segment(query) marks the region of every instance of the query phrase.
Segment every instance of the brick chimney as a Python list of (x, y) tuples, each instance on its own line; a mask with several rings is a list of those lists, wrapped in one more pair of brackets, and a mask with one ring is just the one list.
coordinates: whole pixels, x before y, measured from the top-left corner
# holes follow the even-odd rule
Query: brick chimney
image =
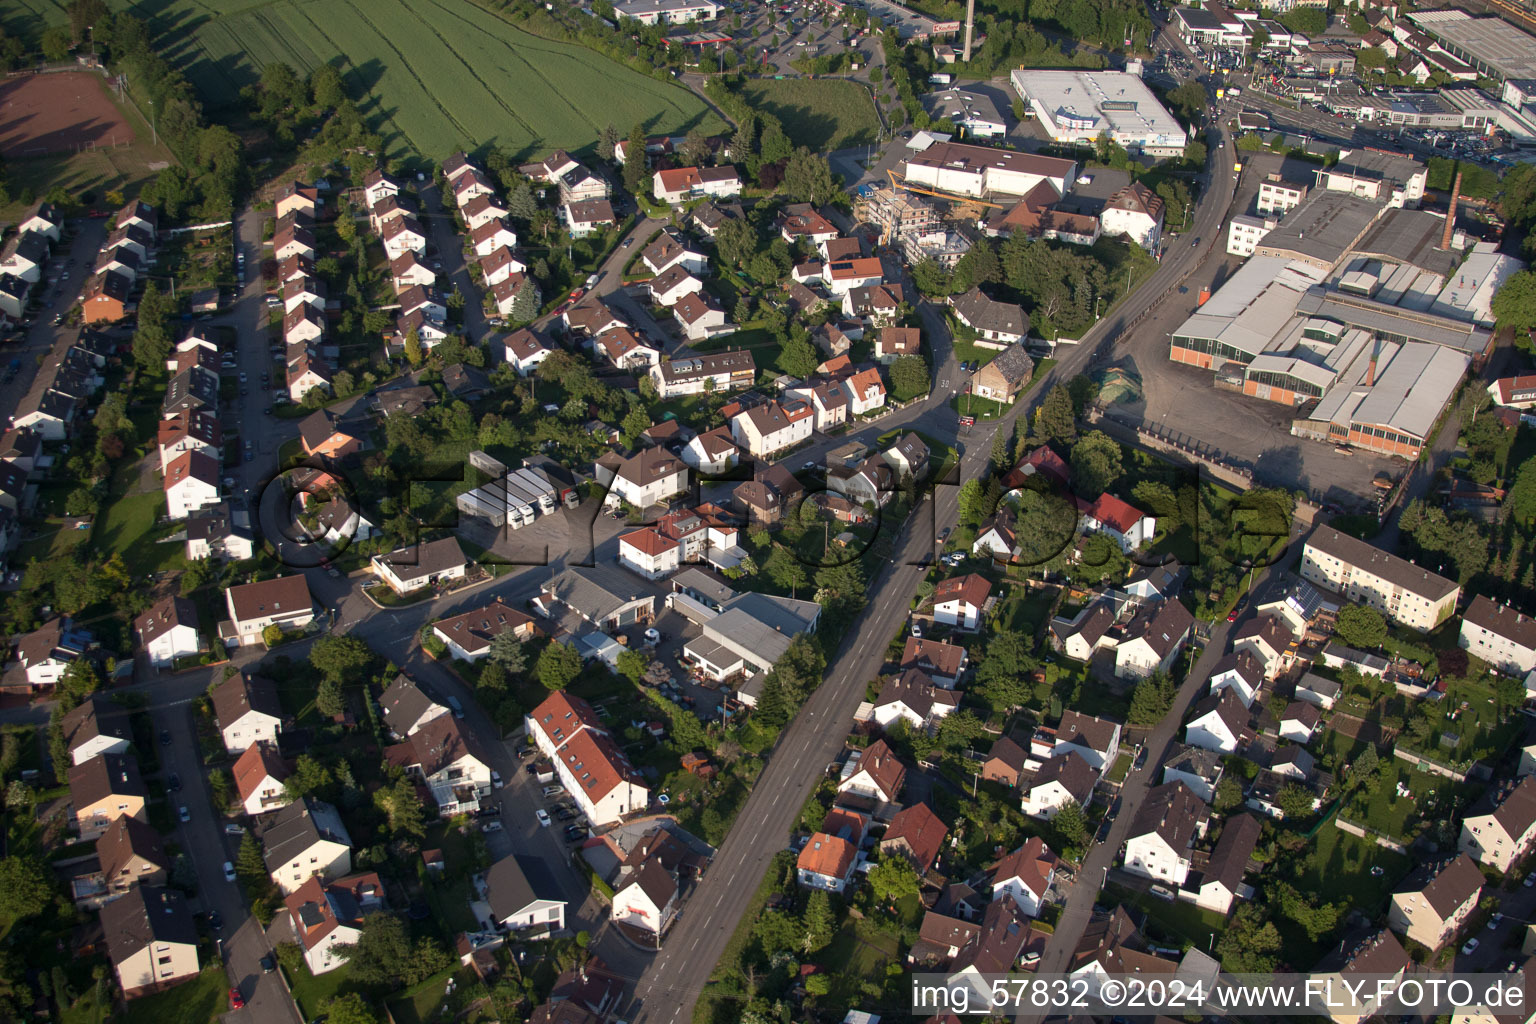
[(1452, 192), (1446, 216), (1446, 222), (1440, 248), (1447, 251), (1451, 248), (1461, 184), (1462, 180), (1462, 171), (1458, 169), (1454, 179)]

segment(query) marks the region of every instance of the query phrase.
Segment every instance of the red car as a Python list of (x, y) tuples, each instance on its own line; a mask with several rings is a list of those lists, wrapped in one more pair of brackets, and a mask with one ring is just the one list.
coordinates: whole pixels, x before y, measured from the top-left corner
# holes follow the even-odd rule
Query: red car
[(245, 1006), (245, 1001), (238, 988), (232, 986), (229, 991), (229, 998), (231, 1009), (236, 1010), (241, 1009)]
[(577, 288), (570, 293), (569, 300), (571, 302), (575, 302), (581, 298), (585, 293), (585, 288)]

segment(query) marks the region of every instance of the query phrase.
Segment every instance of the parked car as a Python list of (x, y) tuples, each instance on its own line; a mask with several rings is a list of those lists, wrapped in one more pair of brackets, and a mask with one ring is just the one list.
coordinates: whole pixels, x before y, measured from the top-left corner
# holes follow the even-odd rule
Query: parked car
[(232, 882), (236, 881), (236, 873), (233, 864), (229, 861), (224, 861), (222, 867), (224, 876), (227, 882)]
[(454, 696), (447, 696), (446, 702), (456, 719), (464, 719), (464, 711), (461, 702)]
[(263, 973), (273, 973), (276, 968), (276, 962), (275, 957), (272, 953), (268, 953), (259, 958)]
[(542, 796), (547, 799), (565, 795), (566, 791), (562, 785), (548, 785), (542, 791)]
[(190, 822), (191, 818), (190, 810), (187, 806), (183, 805), (178, 810), (179, 820), (184, 823)]
[(540, 808), (535, 811), (536, 819), (541, 827), (550, 827), (551, 821), (549, 814), (544, 809)]
[[(486, 834), (502, 831), (502, 825), (499, 820), (491, 820), (481, 824), (481, 831)], [(547, 822), (541, 822), (541, 824), (547, 824)]]
[(242, 838), (245, 831), (244, 827), (236, 823), (225, 824), (224, 831), (226, 835), (237, 838)]
[(232, 986), (229, 990), (229, 999), (231, 1010), (237, 1010), (242, 1009), (245, 1005), (245, 1001), (238, 988)]
[(1479, 939), (1475, 937), (1468, 939), (1466, 943), (1460, 948), (1463, 954), (1469, 955), (1476, 951), (1480, 944)]

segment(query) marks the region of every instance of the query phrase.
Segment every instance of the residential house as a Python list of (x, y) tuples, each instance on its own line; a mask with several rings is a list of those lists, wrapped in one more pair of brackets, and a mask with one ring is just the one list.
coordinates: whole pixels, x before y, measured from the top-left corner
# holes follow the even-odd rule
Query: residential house
[(284, 901), (293, 931), (304, 954), (304, 961), (311, 975), (318, 976), (342, 966), (347, 960), (339, 947), (357, 945), (361, 935), (366, 913), (382, 908), (384, 890), (378, 875), (371, 872), (325, 883), (318, 877), (311, 877), (293, 892), (287, 895)]
[(801, 238), (805, 238), (818, 247), (840, 236), (839, 230), (808, 203), (786, 205), (779, 217), (780, 236), (792, 246)]
[(1306, 701), (1325, 709), (1332, 709), (1343, 688), (1338, 682), (1308, 671), (1297, 682), (1294, 696), (1298, 700)]
[(547, 341), (529, 328), (522, 328), (504, 338), (506, 362), (511, 363), (520, 377), (528, 377), (553, 352)]
[(797, 858), (797, 879), (802, 886), (841, 893), (851, 880), (857, 857), (857, 847), (848, 840), (817, 831), (806, 841)]
[(930, 678), (915, 667), (888, 678), (874, 702), (874, 718), (883, 728), (889, 728), (896, 720), (905, 720), (913, 729), (921, 729), (940, 720), (959, 706), (959, 693), (935, 686)]
[(1536, 777), (1528, 776), (1513, 784), (1503, 784), (1486, 794), (1464, 815), (1459, 848), (1483, 866), (1507, 873), (1513, 865), (1528, 853), (1536, 836)]
[(143, 263), (149, 262), (155, 239), (152, 233), (139, 226), (130, 224), (116, 228), (107, 238), (102, 247), (102, 251), (110, 251), (120, 247), (132, 253)]
[(177, 659), (197, 654), (202, 648), (199, 632), (199, 620), (196, 606), (189, 598), (168, 595), (157, 602), (135, 620), (135, 631), (139, 646), (145, 653), (150, 663), (157, 667), (166, 667), (174, 664)]
[(1226, 689), (1232, 690), (1245, 708), (1251, 706), (1265, 680), (1263, 666), (1253, 653), (1246, 651), (1233, 651), (1220, 659), (1213, 668), (1209, 680), (1209, 693), (1214, 695)]
[(492, 793), (490, 756), (473, 734), (461, 729), (455, 716), (439, 715), (419, 724), (405, 741), (386, 749), (385, 759), (404, 769), (411, 778), (428, 789), (441, 817), (478, 812), (481, 800)]
[(325, 331), (325, 322), (323, 314), (316, 311), (313, 306), (306, 304), (298, 304), (283, 315), (283, 336), (285, 344), (290, 345), (315, 342), (323, 338)]
[(615, 368), (627, 371), (644, 371), (657, 365), (662, 357), (662, 352), (626, 327), (617, 327), (605, 331), (591, 340), (594, 352)]
[(1249, 718), (1248, 710), (1229, 687), (1209, 695), (1195, 705), (1185, 731), (1185, 742), (1189, 745), (1227, 755), (1235, 754), (1243, 741)]
[(340, 417), (322, 408), (299, 422), (299, 432), (302, 446), (306, 455), (324, 459), (339, 460), (362, 449), (361, 439), (338, 425)]
[(1423, 632), (1431, 630), (1453, 613), (1461, 589), (1456, 583), (1326, 525), (1314, 529), (1304, 546), (1300, 575), (1312, 584), (1340, 594), (1349, 601), (1368, 605), (1398, 624)]
[(911, 478), (919, 481), (925, 476), (928, 468), (930, 453), (928, 446), (915, 434), (909, 432), (901, 437), (896, 443), (882, 453), (883, 458), (899, 478)]
[(491, 194), (481, 194), (468, 199), (459, 209), (468, 229), (472, 231), (486, 223), (494, 221), (501, 221), (510, 211)]
[(1034, 362), (1021, 345), (1015, 345), (1003, 350), (1000, 354), (974, 374), (971, 381), (972, 391), (977, 397), (1009, 405), (1030, 382), (1034, 371)]
[(1280, 738), (1305, 745), (1310, 742), (1321, 722), (1321, 713), (1316, 705), (1298, 700), (1288, 704), (1280, 716), (1278, 734)]
[(102, 906), (100, 923), (109, 958), (124, 998), (129, 1000), (173, 987), (198, 976), (200, 969), (198, 953), (198, 929), (180, 891), (156, 886), (139, 886)]
[[(253, 557), (255, 548), (254, 538), (246, 525), (233, 521), (228, 504), (222, 503), (193, 512), (186, 521), (186, 557), (191, 561), (214, 557), (230, 561), (241, 561)], [(248, 513), (240, 512), (238, 517), (248, 518)]]
[(401, 673), (379, 698), (380, 711), (391, 734), (399, 740), (407, 739), (429, 723), (438, 718), (450, 715), (449, 708), (433, 699), (408, 675)]
[(1458, 644), (1472, 655), (1504, 673), (1524, 675), (1536, 668), (1536, 619), (1480, 594), (1474, 596), (1463, 614)]
[[(316, 254), (314, 235), (308, 228), (299, 224), (296, 220), (290, 219), (278, 225), (272, 240), (274, 256), (279, 262), (294, 256), (306, 256), (313, 259)], [(145, 259), (143, 252), (135, 252), (141, 260)], [(391, 258), (399, 253), (391, 253)]]
[(1401, 883), (1391, 898), (1388, 919), (1389, 927), (1433, 952), (1452, 940), (1477, 907), (1484, 885), (1484, 876), (1472, 858), (1463, 852), (1448, 860), (1422, 866)]
[(738, 464), (740, 457), (740, 450), (731, 438), (729, 427), (722, 426), (693, 436), (679, 456), (688, 467), (704, 477), (723, 475)]
[(284, 717), (274, 682), (266, 678), (239, 672), (224, 679), (213, 688), (210, 697), (215, 719), (219, 726), (227, 752), (238, 756), (256, 742), (277, 743), (277, 737), (283, 731)]
[[(0, 275), (0, 312), (13, 321), (21, 321), (24, 317), (31, 286), (25, 281), (15, 277)], [(109, 306), (99, 306), (95, 318), (90, 317), (90, 308), (84, 306), (82, 297), (82, 308), (86, 315), (84, 320), (86, 324), (102, 321), (114, 321), (124, 316), (124, 310), (120, 302), (114, 312)]]
[(560, 209), (561, 218), (574, 238), (584, 238), (604, 228), (616, 226), (617, 219), (611, 203), (607, 198), (583, 200), (562, 205)]
[(1215, 788), (1224, 773), (1221, 755), (1212, 750), (1186, 744), (1175, 743), (1164, 760), (1162, 779), (1163, 783), (1182, 782), (1208, 805), (1214, 801)]
[(729, 350), (703, 354), (691, 354), (686, 357), (664, 360), (648, 372), (656, 385), (659, 397), (664, 399), (704, 393), (708, 390), (723, 393), (752, 386), (757, 370), (751, 351), (745, 350)]
[(134, 817), (125, 816), (115, 819), (97, 840), (95, 849), (103, 885), (106, 891), (104, 903), (138, 886), (158, 886), (164, 884), (169, 874), (170, 860), (165, 851), (159, 834), (154, 827)]
[[(80, 300), (83, 321), (86, 325), (101, 323), (114, 323), (124, 319), (132, 308), (129, 299), (133, 285), (132, 278), (115, 270), (107, 270), (90, 277), (81, 293)], [(5, 310), (15, 318), (20, 318), (19, 305), (16, 311)]]
[(1030, 321), (1019, 305), (992, 300), (982, 292), (979, 287), (973, 287), (970, 291), (949, 300), (956, 320), (976, 333), (975, 344), (981, 347), (1004, 350), (1019, 344), (1028, 336)]
[(1392, 990), (1411, 965), (1410, 957), (1391, 931), (1384, 928), (1357, 943), (1342, 945), (1315, 965), (1310, 973), (1340, 992), (1349, 991), (1349, 986), (1354, 985), (1361, 995), (1340, 1000), (1344, 1005), (1330, 1009), (1330, 1019), (1337, 1024), (1361, 1024), (1384, 1010), (1385, 999), (1378, 1000), (1379, 994)]
[[(483, 261), (502, 249), (512, 252), (517, 247), (517, 236), (503, 221), (491, 220), (483, 223), (469, 232), (472, 247), (476, 257)], [(500, 283), (487, 278), (486, 284)], [(503, 275), (497, 274), (498, 279)]]
[(66, 779), (73, 816), (72, 824), (82, 842), (93, 841), (106, 832), (113, 821), (121, 817), (133, 817), (146, 822), (148, 793), (140, 773), (137, 759), (130, 753), (103, 753), (67, 768)]
[(1028, 920), (1016, 902), (1010, 899), (993, 900), (984, 910), (976, 934), (965, 942), (949, 966), (951, 985), (963, 984), (972, 991), (985, 991), (983, 979), (1007, 974), (1017, 962), (1022, 953), (1029, 934)]
[(310, 277), (301, 277), (288, 280), (283, 283), (281, 291), (285, 314), (289, 313), (302, 306), (311, 307), (318, 316), (323, 319), (326, 302), (326, 285), (321, 279)]
[(221, 422), (212, 411), (204, 408), (196, 408), (181, 412), (160, 421), (157, 433), (157, 441), (161, 462), (161, 473), (168, 473), (171, 464), (184, 454), (196, 452), (215, 459), (222, 458), (224, 438)]
[(1164, 218), (1164, 201), (1142, 182), (1133, 182), (1112, 193), (1099, 216), (1103, 233), (1110, 236), (1125, 235), (1148, 252), (1155, 253), (1159, 247)]
[(1119, 750), (1121, 724), (1106, 719), (1087, 715), (1069, 709), (1064, 711), (1055, 731), (1051, 758), (1069, 753), (1082, 757), (1101, 776), (1112, 767)]
[(1243, 883), (1243, 878), (1262, 832), (1262, 825), (1252, 815), (1241, 813), (1229, 817), (1222, 826), (1221, 834), (1205, 866), (1196, 877), (1190, 878), (1188, 887), (1196, 890), (1196, 906), (1228, 915), (1238, 898), (1251, 896), (1252, 889)]
[(467, 577), (469, 561), (455, 536), (422, 542), (372, 557), (370, 567), (374, 574), (387, 583), (395, 593), (405, 595), (427, 587), (443, 586), (450, 581)]
[(1084, 532), (1103, 533), (1115, 540), (1125, 553), (1129, 553), (1154, 539), (1156, 518), (1146, 514), (1106, 491), (1082, 512), (1079, 525)]
[(990, 581), (978, 574), (972, 573), (943, 580), (935, 587), (933, 595), (934, 610), (933, 617), (936, 622), (969, 631), (979, 629), (981, 615), (988, 603), (992, 590)]
[(968, 653), (964, 647), (936, 640), (910, 637), (906, 640), (899, 668), (903, 670), (916, 667), (921, 670), (943, 688), (954, 689), (968, 666)]
[(168, 517), (172, 519), (185, 519), (192, 511), (217, 503), (219, 499), (219, 464), (214, 458), (201, 452), (191, 451), (177, 456), (166, 469), (163, 481)]
[(285, 896), (293, 894), (312, 878), (335, 879), (350, 874), (352, 843), (340, 816), (333, 806), (308, 795), (275, 811), (261, 829), (260, 836), (265, 864), (271, 877)]
[(433, 627), (433, 635), (443, 642), (452, 656), (470, 662), (475, 662), (489, 654), (495, 637), (509, 631), (521, 641), (533, 639), (539, 631), (532, 617), (498, 600), (493, 600), (488, 604), (436, 622)]
[(926, 803), (917, 803), (901, 810), (893, 817), (880, 841), (878, 848), (882, 860), (892, 856), (900, 856), (906, 859), (920, 878), (934, 869), (948, 831), (947, 827)]
[(860, 257), (848, 259), (829, 260), (822, 270), (822, 281), (829, 294), (840, 300), (852, 289), (880, 285), (886, 276), (884, 266), (878, 258)]
[(991, 871), (993, 901), (1011, 898), (1022, 912), (1030, 917), (1038, 917), (1054, 878), (1059, 859), (1037, 835), (1028, 839), (1016, 850), (1004, 857)]
[[(1006, 504), (1000, 502), (998, 512), (984, 520), (980, 525), (971, 549), (973, 555), (992, 558), (996, 562), (1009, 563), (1018, 555), (1019, 545), (1015, 528), (1016, 516)], [(1093, 649), (1090, 642), (1089, 653)], [(1086, 660), (1086, 655), (1078, 660)]]
[(1141, 610), (1127, 628), (1115, 651), (1115, 675), (1123, 679), (1142, 679), (1159, 672), (1167, 673), (1193, 632), (1194, 618), (1178, 599), (1174, 598)]
[(796, 400), (784, 402), (771, 400), (745, 410), (732, 417), (730, 423), (733, 441), (761, 460), (809, 440), (814, 426), (814, 409), (809, 403)]
[(699, 196), (710, 196), (716, 198), (728, 198), (741, 195), (741, 181), (733, 166), (718, 167), (686, 167), (657, 170), (652, 177), (652, 190), (658, 201), (675, 205)]
[(614, 823), (630, 814), (645, 810), (649, 804), (649, 794), (639, 775), (590, 706), (562, 691), (556, 691), (525, 717), (526, 732), (539, 750), (553, 761), (562, 784), (589, 820), (598, 825)]
[(826, 483), (830, 496), (839, 495), (860, 509), (886, 504), (895, 492), (898, 482), (889, 466), (878, 455), (872, 455), (853, 466), (834, 466), (829, 468)]
[(317, 214), (319, 203), (319, 193), (315, 186), (295, 182), (286, 182), (278, 187), (275, 199), (275, 216), (280, 219), (291, 214), (297, 214), (313, 219)]
[(596, 462), (594, 476), (599, 485), (608, 486), (608, 504), (617, 504), (620, 500), (637, 509), (644, 509), (683, 493), (688, 486), (688, 468), (684, 462), (663, 448), (645, 448), (626, 458), (610, 452)]
[(1276, 618), (1269, 616), (1256, 616), (1246, 621), (1235, 633), (1233, 639), (1233, 652), (1249, 653), (1260, 666), (1266, 679), (1272, 679), (1281, 672), (1293, 641), (1292, 635)]
[(1046, 759), (1042, 767), (1031, 777), (1020, 782), (1020, 787), (1023, 791), (1021, 806), (1024, 813), (1035, 818), (1050, 820), (1069, 803), (1085, 808), (1091, 798), (1100, 774), (1085, 758), (1072, 756), (1053, 756)]
[(60, 723), (63, 736), (72, 764), (77, 766), (101, 754), (124, 754), (130, 752), (132, 741), (132, 731), (129, 724), (127, 709), (103, 694), (92, 694), (63, 716)]
[(878, 818), (889, 818), (900, 806), (900, 797), (905, 781), (906, 768), (881, 738), (864, 750), (850, 771), (845, 769), (843, 778), (837, 787), (838, 802), (856, 807), (866, 807)]
[(500, 931), (545, 934), (564, 930), (566, 901), (559, 898), (559, 891), (541, 861), (533, 857), (509, 855), (493, 863), (485, 875), (486, 899), (493, 919), (488, 924)]
[(226, 592), (226, 604), (233, 630), (223, 635), (242, 646), (263, 643), (263, 632), (269, 625), (277, 625), (286, 631), (299, 630), (309, 625), (314, 620), (314, 606), (305, 577), (302, 573), (231, 587)]
[(780, 521), (785, 514), (795, 511), (801, 496), (805, 493), (804, 488), (785, 466), (757, 461), (753, 463), (754, 479), (740, 483), (732, 490), (732, 504), (751, 522), (770, 524)]
[(376, 169), (369, 172), (364, 179), (363, 188), (366, 205), (370, 208), (382, 199), (399, 194), (401, 190), (401, 184), (382, 169)]
[(415, 217), (407, 215), (394, 218), (382, 227), (380, 234), (382, 244), (388, 259), (393, 261), (406, 252), (411, 251), (421, 254), (426, 252), (427, 238), (421, 225)]
[(919, 328), (911, 327), (883, 327), (877, 335), (874, 344), (874, 359), (887, 365), (904, 355), (919, 355), (921, 351), (921, 332)]
[(1010, 737), (1004, 736), (995, 741), (982, 765), (981, 774), (983, 779), (1003, 784), (1011, 788), (1017, 786), (1028, 755), (1021, 746)]
[(1134, 818), (1126, 841), (1123, 870), (1163, 884), (1172, 889), (1183, 886), (1192, 870), (1194, 841), (1205, 834), (1209, 812), (1205, 804), (1186, 786), (1179, 782), (1161, 784), (1149, 790)]
[(431, 287), (436, 283), (436, 273), (424, 262), (419, 254), (412, 250), (406, 250), (390, 261), (390, 271), (393, 287), (397, 293), (414, 286)]
[(265, 740), (252, 743), (235, 762), (232, 772), (237, 794), (246, 814), (254, 816), (270, 812), (291, 802), (284, 783), (291, 774), (274, 744)]
[(717, 306), (712, 298), (701, 292), (684, 293), (672, 307), (673, 315), (688, 340), (696, 342), (733, 332), (736, 328), (728, 322), (724, 311)]
[(693, 247), (686, 237), (671, 229), (664, 229), (657, 238), (641, 251), (641, 261), (651, 274), (658, 275), (675, 265), (680, 265), (693, 274), (702, 274), (707, 271), (709, 260), (706, 254)]
[(512, 273), (491, 287), (490, 291), (498, 314), (504, 317), (511, 316), (515, 308), (519, 294), (525, 289), (532, 289), (534, 307), (541, 301), (541, 293), (535, 280), (522, 273)]
[(34, 233), (19, 233), (12, 236), (0, 252), (0, 274), (16, 277), (34, 285), (41, 279), (44, 267), (49, 257), (50, 251), (48, 241), (41, 235)]
[(695, 277), (682, 265), (674, 265), (648, 282), (648, 287), (653, 304), (670, 308), (685, 295), (702, 291), (703, 283)]
[(40, 234), (55, 242), (59, 241), (61, 236), (61, 228), (65, 220), (64, 216), (55, 204), (39, 200), (30, 210), (23, 215), (17, 225), (18, 234)]

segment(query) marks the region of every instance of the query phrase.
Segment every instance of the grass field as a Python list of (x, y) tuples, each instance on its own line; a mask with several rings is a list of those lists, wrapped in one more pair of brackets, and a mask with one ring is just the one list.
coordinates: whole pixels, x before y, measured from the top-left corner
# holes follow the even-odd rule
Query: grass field
[(207, 1024), (228, 1010), (227, 993), (228, 981), (222, 966), (215, 964), (204, 968), (196, 978), (166, 991), (138, 998), (127, 1003), (126, 1008), (116, 1019), (123, 1024)]
[(880, 130), (880, 124), (867, 91), (862, 86), (840, 79), (757, 79), (749, 81), (742, 87), (742, 96), (751, 105), (778, 117), (791, 140), (818, 153), (875, 142)]
[[(352, 94), (383, 136), (390, 155), (418, 154), (438, 160), (461, 146), (496, 142), (521, 159), (559, 147), (577, 151), (594, 143), (601, 128), (612, 122), (622, 133), (639, 120), (652, 132), (680, 134), (697, 125), (709, 133), (725, 127), (700, 99), (680, 87), (643, 76), (581, 46), (541, 39), (464, 0), (332, 0), (324, 5), (285, 0), (252, 5), (240, 0), (168, 0), (147, 5), (112, 0), (111, 7), (127, 7), (149, 19), (165, 56), (183, 70), (210, 109), (238, 104), (240, 89), (257, 81), (264, 64), (281, 60), (302, 73), (338, 58)], [(22, 0), (49, 22), (65, 21), (55, 0)]]

